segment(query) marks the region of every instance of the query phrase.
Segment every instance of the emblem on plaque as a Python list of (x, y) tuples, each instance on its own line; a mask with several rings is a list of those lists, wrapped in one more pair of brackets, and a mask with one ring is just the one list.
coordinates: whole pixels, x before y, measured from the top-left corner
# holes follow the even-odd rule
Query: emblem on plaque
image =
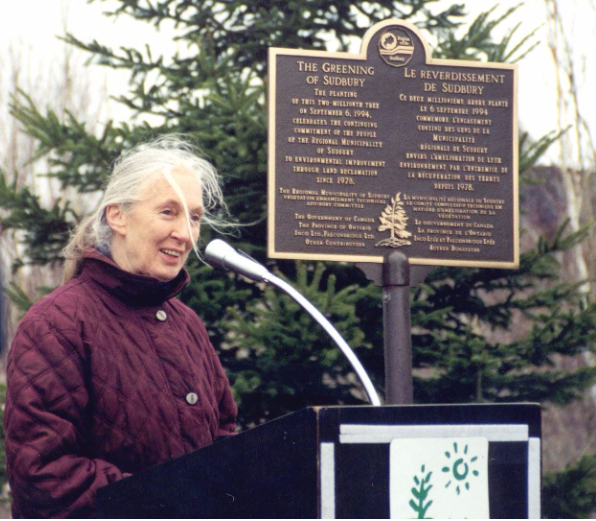
[(382, 59), (389, 65), (396, 67), (400, 67), (406, 65), (412, 58), (414, 51), (414, 39), (403, 29), (393, 27), (383, 32), (379, 39), (379, 52)]
[(379, 218), (380, 224), (377, 229), (379, 232), (386, 231), (390, 231), (390, 237), (379, 241), (375, 246), (380, 247), (382, 246), (396, 248), (404, 246), (411, 245), (411, 241), (407, 240), (412, 234), (406, 230), (408, 218), (401, 198), (401, 192), (399, 192), (391, 199), (391, 203), (386, 206)]

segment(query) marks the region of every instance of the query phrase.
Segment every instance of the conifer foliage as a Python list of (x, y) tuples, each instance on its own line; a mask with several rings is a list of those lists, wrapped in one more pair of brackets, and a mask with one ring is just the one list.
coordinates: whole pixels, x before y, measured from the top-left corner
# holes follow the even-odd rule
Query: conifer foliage
[[(266, 260), (266, 231), (267, 48), (274, 47), (345, 51), (375, 23), (393, 17), (415, 23), (427, 36), (437, 58), (515, 61), (531, 48), (531, 35), (518, 37), (513, 29), (501, 40), (493, 39), (492, 31), (511, 14), (489, 11), (464, 27), (464, 7), (458, 3), (441, 9), (434, 0), (367, 1), (279, 0), (111, 0), (112, 17), (127, 16), (175, 32), (179, 51), (174, 56), (163, 55), (148, 42), (135, 48), (111, 48), (76, 34), (66, 35), (66, 41), (89, 54), (91, 65), (129, 71), (130, 90), (116, 94), (116, 99), (133, 111), (131, 120), (105, 122), (102, 133), (90, 134), (85, 123), (68, 114), (64, 118), (33, 104), (25, 92), (16, 92), (11, 110), (25, 132), (37, 139), (37, 157), (50, 158), (47, 174), (63, 185), (91, 195), (101, 189), (114, 158), (137, 142), (167, 132), (190, 134), (221, 174), (230, 214), (242, 225), (235, 243), (295, 285), (333, 322), (360, 357), (381, 392), (383, 387), (382, 310), (380, 289), (368, 284), (360, 270), (348, 265)], [(557, 254), (575, 246), (587, 232), (568, 233), (562, 222), (561, 232), (553, 241), (540, 241), (533, 250), (523, 253), (519, 270), (437, 268), (412, 291), (413, 358), (415, 370), (415, 399), (421, 403), (513, 401), (540, 401), (566, 405), (596, 381), (592, 367), (564, 374), (554, 366), (554, 359), (594, 350), (596, 343), (596, 305), (582, 293), (582, 284), (559, 281)], [(253, 425), (308, 405), (362, 403), (365, 397), (349, 367), (320, 329), (287, 297), (212, 269), (195, 260), (189, 266), (193, 281), (181, 296), (205, 321), (233, 385), (244, 426)], [(84, 216), (71, 211), (67, 201), (59, 201), (53, 208), (44, 208), (35, 193), (11, 183), (9, 171), (0, 176), (1, 219), (3, 227), (19, 231), (28, 253), (14, 265), (60, 262), (59, 251), (70, 229)], [(408, 240), (408, 233), (399, 192), (383, 214), (380, 226), (391, 234), (390, 240)], [(526, 135), (520, 144), (520, 165), (527, 170), (555, 137), (550, 135), (532, 144)], [(512, 330), (521, 316), (532, 324), (526, 334), (503, 336), (494, 333)], [(203, 229), (202, 242), (207, 243), (214, 233)]]

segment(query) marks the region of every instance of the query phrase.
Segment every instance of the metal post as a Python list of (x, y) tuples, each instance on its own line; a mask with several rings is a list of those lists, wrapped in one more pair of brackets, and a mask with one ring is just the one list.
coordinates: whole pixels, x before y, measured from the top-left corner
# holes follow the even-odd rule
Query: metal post
[(407, 256), (396, 250), (385, 254), (383, 268), (383, 309), (384, 331), (385, 371), (385, 392), (387, 404), (413, 404), (412, 351), (411, 340), (410, 291), (410, 270)]

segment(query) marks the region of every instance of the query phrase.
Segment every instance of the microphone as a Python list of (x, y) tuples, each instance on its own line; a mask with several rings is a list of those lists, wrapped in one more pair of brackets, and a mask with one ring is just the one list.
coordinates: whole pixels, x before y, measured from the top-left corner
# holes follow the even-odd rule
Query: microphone
[(272, 276), (266, 268), (252, 259), (246, 256), (241, 254), (221, 239), (215, 239), (208, 244), (205, 250), (205, 258), (207, 262), (213, 266), (219, 266), (227, 270), (231, 270), (239, 273), (250, 279), (258, 282), (263, 281), (268, 281), (267, 276)]
[(285, 292), (316, 320), (332, 338), (351, 364), (361, 381), (370, 402), (375, 406), (380, 406), (381, 402), (367, 373), (350, 347), (333, 326), (313, 305), (292, 286), (270, 272), (263, 266), (241, 252), (237, 251), (221, 239), (215, 239), (208, 244), (205, 250), (205, 259), (210, 265), (234, 271), (254, 281), (270, 283)]

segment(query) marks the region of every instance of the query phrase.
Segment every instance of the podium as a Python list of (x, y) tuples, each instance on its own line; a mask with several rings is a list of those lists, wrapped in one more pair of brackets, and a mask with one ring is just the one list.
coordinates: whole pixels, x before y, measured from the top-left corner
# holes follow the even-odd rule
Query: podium
[[(540, 443), (541, 436), (540, 407), (535, 404), (500, 404), (496, 405), (471, 405), (312, 407), (290, 414), (100, 489), (97, 495), (98, 518), (391, 518), (400, 499), (430, 488), (432, 494), (448, 490), (461, 496), (478, 494), (478, 484), (484, 473), (488, 484), (487, 508), (491, 518), (540, 518), (540, 486), (541, 482)], [(397, 478), (406, 468), (403, 447), (416, 446), (428, 447), (428, 454), (441, 439), (450, 445), (445, 454), (455, 466), (445, 465), (432, 474), (424, 465), (420, 468), (422, 481), (414, 479), (420, 486), (396, 488)], [(480, 461), (468, 451), (468, 441), (483, 440), (487, 449), (486, 466), (473, 470)], [(417, 511), (429, 517), (442, 517), (436, 513), (437, 503), (427, 502), (428, 510)], [(410, 500), (411, 509), (424, 502)], [(449, 479), (449, 484), (441, 485), (438, 479)], [(418, 517), (414, 509), (409, 517)]]

